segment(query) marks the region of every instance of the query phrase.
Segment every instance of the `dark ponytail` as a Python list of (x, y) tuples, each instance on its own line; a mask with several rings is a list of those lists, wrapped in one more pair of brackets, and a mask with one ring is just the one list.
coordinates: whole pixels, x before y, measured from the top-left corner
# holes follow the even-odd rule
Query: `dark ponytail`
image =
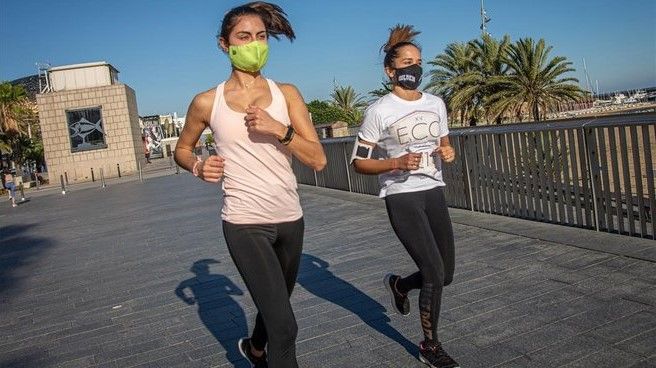
[(387, 42), (380, 49), (385, 52), (384, 63), (384, 67), (391, 67), (394, 59), (398, 56), (398, 51), (401, 47), (410, 45), (415, 47), (420, 50), (422, 49), (415, 43), (414, 38), (422, 32), (415, 31), (413, 26), (409, 25), (403, 25), (399, 24), (390, 29), (390, 35)]
[(227, 40), (230, 33), (236, 24), (239, 17), (246, 15), (256, 15), (260, 17), (265, 25), (268, 35), (278, 39), (281, 34), (286, 37), (292, 42), (295, 38), (295, 34), (282, 8), (275, 4), (260, 1), (256, 1), (236, 7), (227, 12), (223, 19), (220, 30), (217, 35), (217, 38), (223, 38)]

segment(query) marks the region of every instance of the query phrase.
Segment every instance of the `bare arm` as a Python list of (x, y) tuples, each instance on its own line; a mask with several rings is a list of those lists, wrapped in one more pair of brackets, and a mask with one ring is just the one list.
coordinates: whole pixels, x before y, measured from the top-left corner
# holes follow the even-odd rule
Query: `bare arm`
[(310, 116), (303, 98), (297, 88), (290, 84), (282, 84), (281, 89), (287, 101), (289, 114), (292, 125), (296, 133), (295, 138), (289, 143), (288, 147), (296, 157), (306, 165), (318, 171), (322, 170), (325, 166), (327, 162), (323, 148), (320, 142), (316, 131), (311, 121)]
[[(421, 158), (421, 153), (409, 153), (397, 158), (391, 158), (382, 160), (374, 159), (354, 159), (353, 164), (356, 172), (363, 174), (371, 175), (383, 173), (388, 171), (399, 170), (413, 170), (418, 168)], [(365, 141), (358, 138), (360, 144), (368, 145), (373, 149), (376, 144)]]
[[(194, 154), (193, 150), (201, 135), (204, 129), (208, 126), (212, 108), (213, 100), (213, 94), (208, 91), (197, 95), (192, 101), (187, 112), (185, 124), (176, 145), (174, 158), (177, 164), (188, 171), (193, 172), (193, 168), (198, 160)], [(199, 177), (204, 180), (210, 182), (218, 182), (221, 178), (223, 174), (223, 158), (216, 156), (211, 156), (197, 165), (197, 172)]]
[[(279, 86), (287, 102), (288, 111), (291, 124), (295, 131), (295, 135), (291, 141), (287, 146), (294, 156), (306, 165), (318, 171), (322, 170), (326, 164), (326, 157), (316, 132), (311, 122), (307, 108), (299, 91), (293, 85), (287, 84), (280, 84)], [(249, 131), (255, 131), (260, 133), (272, 135), (279, 139), (284, 138), (288, 127), (272, 118), (265, 110), (255, 106), (251, 106), (247, 111), (247, 115), (246, 119)]]

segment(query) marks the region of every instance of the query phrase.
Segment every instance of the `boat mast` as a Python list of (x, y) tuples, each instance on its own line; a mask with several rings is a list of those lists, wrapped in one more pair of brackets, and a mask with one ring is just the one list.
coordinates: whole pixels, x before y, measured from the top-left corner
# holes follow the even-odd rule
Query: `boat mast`
[(586, 62), (584, 56), (583, 59), (583, 63), (586, 80), (587, 86), (592, 96), (594, 96), (594, 91), (591, 82), (588, 72)]

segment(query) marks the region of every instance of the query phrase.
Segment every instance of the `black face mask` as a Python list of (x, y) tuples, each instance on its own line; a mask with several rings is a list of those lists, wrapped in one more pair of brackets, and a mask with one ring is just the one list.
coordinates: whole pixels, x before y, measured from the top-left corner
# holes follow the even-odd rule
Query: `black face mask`
[(417, 89), (421, 83), (422, 76), (423, 72), (422, 67), (417, 64), (415, 64), (402, 68), (397, 68), (395, 71), (395, 77), (396, 83), (404, 89), (413, 90)]

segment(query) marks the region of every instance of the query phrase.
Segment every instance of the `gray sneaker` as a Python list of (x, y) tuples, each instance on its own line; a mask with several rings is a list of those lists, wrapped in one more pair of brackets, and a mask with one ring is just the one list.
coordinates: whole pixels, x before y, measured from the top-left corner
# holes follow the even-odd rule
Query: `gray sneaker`
[(258, 357), (254, 356), (251, 351), (251, 347), (250, 338), (241, 338), (238, 342), (238, 348), (242, 356), (249, 361), (252, 367), (257, 368), (268, 368), (267, 356), (265, 351), (262, 356)]
[(403, 294), (398, 291), (396, 287), (396, 283), (402, 278), (400, 276), (391, 274), (387, 274), (384, 279), (384, 284), (390, 294), (391, 298), (391, 303), (395, 311), (400, 314), (406, 316), (410, 314), (410, 305), (409, 300), (407, 294)]
[(422, 342), (419, 347), (420, 349), (419, 360), (427, 365), (432, 368), (460, 368), (459, 364), (445, 352), (440, 343), (430, 343)]

